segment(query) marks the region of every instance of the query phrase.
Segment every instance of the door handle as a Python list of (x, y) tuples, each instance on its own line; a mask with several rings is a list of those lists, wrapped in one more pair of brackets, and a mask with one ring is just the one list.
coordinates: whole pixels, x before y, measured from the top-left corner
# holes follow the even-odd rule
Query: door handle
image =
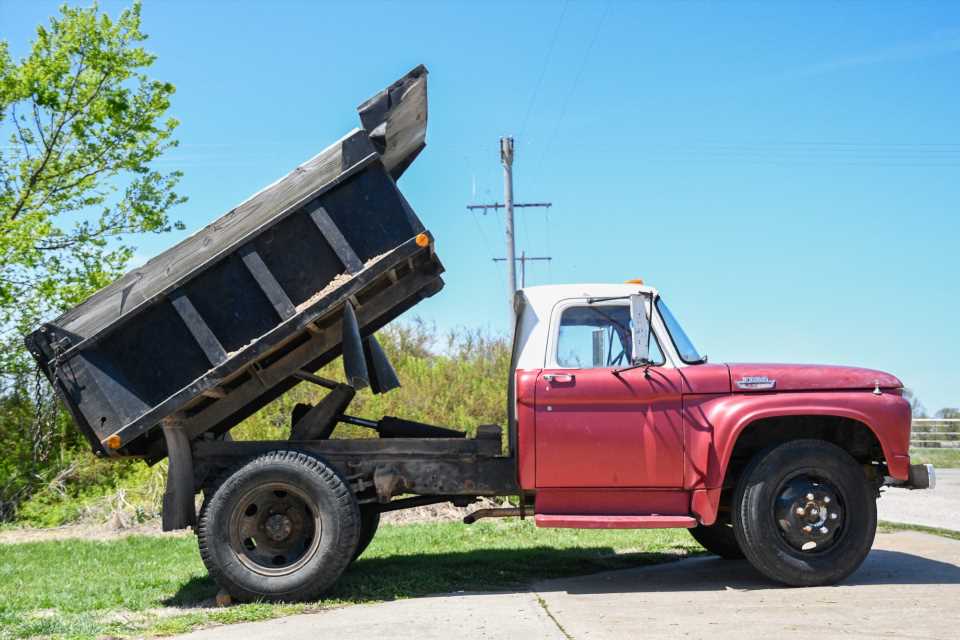
[(563, 383), (570, 383), (574, 382), (575, 378), (575, 374), (546, 374), (542, 377), (548, 382)]

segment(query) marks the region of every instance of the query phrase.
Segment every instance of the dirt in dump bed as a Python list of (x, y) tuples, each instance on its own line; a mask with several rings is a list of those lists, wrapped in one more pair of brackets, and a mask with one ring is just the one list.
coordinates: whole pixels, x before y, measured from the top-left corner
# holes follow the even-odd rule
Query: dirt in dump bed
[(314, 304), (335, 290), (349, 282), (353, 277), (351, 274), (343, 273), (334, 277), (323, 289), (316, 293), (296, 307), (297, 311), (300, 312)]
[(389, 252), (384, 252), (367, 260), (364, 264), (364, 268), (368, 267), (372, 265), (387, 256)]
[[(302, 311), (320, 300), (337, 289), (350, 281), (356, 274), (343, 273), (334, 277), (323, 289), (316, 293), (296, 307), (298, 312)], [(390, 253), (386, 252), (368, 259), (364, 264), (364, 268), (371, 266), (382, 259)]]
[(258, 337), (253, 339), (247, 343), (233, 350), (226, 353), (227, 359), (231, 358), (235, 355), (246, 349), (256, 343), (260, 338)]

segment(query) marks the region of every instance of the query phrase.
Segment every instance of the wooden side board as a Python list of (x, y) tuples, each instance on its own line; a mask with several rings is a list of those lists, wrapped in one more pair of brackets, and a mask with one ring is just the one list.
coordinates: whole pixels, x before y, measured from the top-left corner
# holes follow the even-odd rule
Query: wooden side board
[(372, 130), (356, 129), (286, 175), (255, 194), (201, 230), (115, 281), (49, 324), (49, 328), (59, 341), (64, 338), (71, 348), (103, 333), (146, 305), (153, 303), (181, 285), (196, 273), (234, 250), (261, 230), (295, 211), (374, 161), (380, 160), (395, 180), (424, 147), (426, 127), (426, 69), (420, 66), (363, 104), (361, 118), (363, 124), (379, 130), (371, 140)]

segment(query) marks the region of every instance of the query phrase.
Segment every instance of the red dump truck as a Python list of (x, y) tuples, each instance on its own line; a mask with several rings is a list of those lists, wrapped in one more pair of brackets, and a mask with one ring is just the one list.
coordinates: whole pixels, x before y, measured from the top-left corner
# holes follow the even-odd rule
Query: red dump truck
[[(375, 338), (375, 331), (444, 286), (435, 243), (395, 184), (425, 145), (427, 70), (420, 66), (358, 107), (362, 126), (200, 231), (27, 336), (27, 345), (97, 456), (170, 461), (162, 514), (164, 529), (195, 528), (203, 561), (218, 584), (238, 600), (296, 600), (316, 598), (331, 586), (374, 537), (382, 512), (444, 502), (466, 507), (482, 496), (514, 496), (516, 507), (476, 510), (464, 519), (468, 524), (484, 517), (531, 517), (539, 527), (610, 528), (686, 528), (705, 548), (726, 558), (746, 557), (762, 574), (788, 585), (823, 585), (842, 580), (859, 566), (871, 547), (876, 527), (876, 501), (884, 485), (929, 489), (935, 481), (932, 467), (909, 464), (910, 410), (900, 381), (888, 373), (847, 367), (706, 363), (656, 290), (639, 282), (531, 287), (516, 293), (512, 361), (504, 387), (508, 425), (482, 425), (470, 439), (454, 425), (428, 425), (396, 417), (359, 417), (348, 412), (358, 388), (385, 394), (401, 383)], [(228, 432), (244, 419), (300, 382), (325, 390), (322, 400), (295, 408), (287, 440), (234, 441)], [(354, 440), (330, 437), (341, 422), (370, 428), (377, 437)], [(319, 377), (318, 369), (341, 356), (345, 382)]]

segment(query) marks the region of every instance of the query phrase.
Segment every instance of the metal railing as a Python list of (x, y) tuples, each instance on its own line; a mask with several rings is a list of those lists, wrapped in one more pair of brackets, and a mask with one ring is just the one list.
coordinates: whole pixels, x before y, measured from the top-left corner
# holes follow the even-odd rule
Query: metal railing
[(918, 419), (912, 419), (911, 446), (915, 448), (955, 448), (960, 449), (960, 419)]

